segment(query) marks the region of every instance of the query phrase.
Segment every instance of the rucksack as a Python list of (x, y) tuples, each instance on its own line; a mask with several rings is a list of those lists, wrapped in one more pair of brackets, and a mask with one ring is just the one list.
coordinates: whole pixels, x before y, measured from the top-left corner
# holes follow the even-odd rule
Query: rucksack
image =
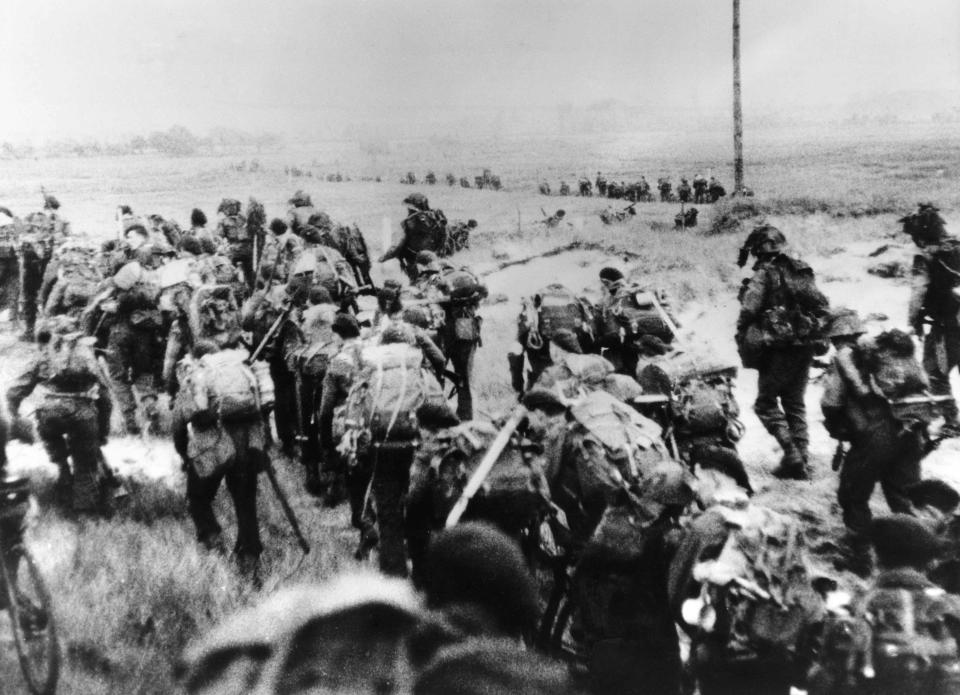
[(933, 315), (938, 317), (943, 314), (954, 314), (960, 304), (960, 298), (956, 294), (956, 288), (960, 287), (960, 239), (948, 237), (942, 240), (935, 246), (927, 249), (929, 270), (929, 285), (925, 302), (925, 309)]
[(593, 334), (594, 315), (592, 307), (586, 299), (577, 296), (570, 290), (561, 284), (553, 283), (535, 293), (529, 300), (525, 298), (522, 304), (520, 322), (528, 327), (528, 344), (535, 333), (544, 340), (552, 340), (560, 330), (569, 330), (578, 335), (582, 333)]
[(324, 287), (335, 301), (342, 297), (344, 286), (355, 287), (355, 279), (352, 271), (339, 251), (331, 247), (323, 245), (307, 246), (290, 267), (290, 276), (312, 274), (312, 284)]
[(622, 335), (626, 341), (645, 335), (651, 335), (667, 343), (672, 342), (675, 337), (673, 330), (664, 318), (663, 299), (659, 293), (645, 289), (635, 284), (620, 288), (609, 303), (603, 309), (603, 333), (606, 338)]
[(766, 347), (784, 347), (796, 345), (810, 344), (820, 339), (824, 322), (829, 310), (829, 302), (825, 295), (817, 288), (813, 270), (806, 263), (781, 254), (766, 266), (769, 284), (768, 292), (764, 299), (765, 305), (760, 322)]
[[(545, 462), (541, 456), (526, 456), (518, 438), (513, 438), (502, 451), (477, 495), (471, 500), (465, 519), (480, 518), (511, 531), (526, 528), (545, 512), (549, 491), (544, 472)], [(433, 520), (438, 526), (442, 525), (453, 505), (460, 496), (464, 487), (500, 431), (490, 423), (472, 420), (439, 431), (423, 443), (421, 451), (426, 452), (433, 472), (432, 499)]]
[(390, 343), (359, 348), (358, 360), (359, 368), (357, 376), (346, 399), (345, 417), (361, 434), (361, 444), (399, 440), (406, 441), (416, 439), (418, 432), (417, 409), (425, 403), (443, 401), (443, 392), (435, 377), (422, 368), (423, 356), (420, 349), (405, 343)]
[(487, 292), (486, 288), (477, 276), (467, 267), (454, 268), (448, 267), (441, 272), (436, 282), (436, 287), (449, 298), (463, 302), (478, 302), (486, 296)]
[(49, 381), (55, 385), (71, 386), (80, 383), (97, 381), (99, 371), (94, 350), (95, 338), (85, 336), (80, 330), (66, 333), (54, 333), (45, 349), (49, 370)]
[(197, 412), (207, 413), (224, 422), (253, 419), (259, 417), (262, 409), (269, 405), (269, 398), (265, 401), (262, 391), (272, 395), (272, 380), (267, 388), (262, 388), (270, 379), (268, 368), (262, 363), (255, 369), (246, 363), (249, 355), (245, 349), (229, 349), (203, 355), (194, 365), (191, 381), (193, 388), (192, 396)]
[(342, 340), (331, 328), (336, 309), (330, 305), (320, 305), (304, 310), (301, 329), (302, 338), (297, 346), (290, 350), (287, 360), (287, 365), (291, 372), (319, 381), (325, 375), (331, 361), (339, 353), (342, 346)]
[(232, 288), (224, 285), (205, 285), (196, 289), (191, 297), (188, 312), (188, 321), (193, 340), (211, 340), (221, 347), (235, 344), (241, 335), (240, 314)]
[(932, 588), (874, 588), (848, 610), (832, 612), (826, 620), (820, 658), (812, 673), (811, 682), (827, 692), (832, 684), (836, 692), (858, 692), (939, 695), (956, 692), (960, 681), (960, 658), (955, 641), (944, 617), (949, 597), (940, 587)]
[[(230, 242), (240, 242), (249, 241), (251, 238), (244, 216), (240, 214), (233, 214), (225, 217), (218, 222), (218, 229), (222, 236)], [(237, 202), (238, 207), (240, 202)]]

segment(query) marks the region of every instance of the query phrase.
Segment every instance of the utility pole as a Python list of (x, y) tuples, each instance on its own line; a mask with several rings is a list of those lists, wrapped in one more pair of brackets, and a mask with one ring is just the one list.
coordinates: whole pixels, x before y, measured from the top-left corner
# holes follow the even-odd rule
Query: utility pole
[(741, 94), (740, 53), (740, 0), (733, 0), (733, 100), (735, 176), (734, 194), (738, 194), (744, 189), (743, 172), (743, 145), (742, 140), (743, 132)]

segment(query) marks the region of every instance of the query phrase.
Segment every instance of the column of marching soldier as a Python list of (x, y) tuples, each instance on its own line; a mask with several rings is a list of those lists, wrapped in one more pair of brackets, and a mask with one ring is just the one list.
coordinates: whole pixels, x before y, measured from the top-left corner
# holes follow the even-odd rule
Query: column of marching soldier
[[(245, 634), (238, 621), (186, 654), (187, 681), (200, 689), (216, 655), (258, 645), (288, 656), (308, 627), (384, 610), (391, 637), (355, 632), (381, 645), (386, 655), (360, 676), (347, 667), (326, 685), (347, 692), (412, 687), (422, 692), (451, 692), (451, 680), (490, 677), (488, 660), (504, 672), (499, 688), (557, 692), (574, 686), (563, 671), (492, 639), (520, 639), (557, 654), (576, 643), (575, 682), (596, 692), (680, 692), (691, 676), (703, 692), (787, 692), (792, 684), (818, 692), (906, 692), (905, 687), (952, 693), (960, 681), (955, 629), (960, 624), (952, 524), (960, 496), (942, 481), (920, 480), (920, 459), (943, 439), (960, 433), (948, 375), (960, 361), (959, 242), (948, 235), (935, 207), (927, 205), (900, 221), (918, 247), (910, 309), (911, 330), (924, 341), (919, 361), (910, 334), (895, 329), (870, 337), (855, 311), (830, 308), (808, 265), (786, 253), (785, 235), (769, 224), (755, 228), (741, 250), (740, 265), (754, 257), (753, 274), (742, 286), (736, 336), (743, 366), (759, 370), (756, 414), (784, 452), (774, 476), (802, 481), (811, 474), (804, 395), (815, 357), (830, 352), (822, 404), (826, 428), (837, 441), (838, 499), (848, 531), (836, 566), (872, 579), (856, 597), (839, 607), (826, 577), (816, 576), (799, 521), (750, 502), (753, 489), (735, 447), (741, 433), (728, 365), (682, 371), (688, 356), (662, 293), (629, 281), (613, 266), (600, 271), (603, 298), (596, 306), (555, 284), (525, 301), (508, 367), (521, 403), (499, 427), (473, 420), (471, 373), (482, 325), (478, 310), (488, 291), (474, 272), (439, 258), (465, 246), (474, 223), (451, 223), (418, 192), (408, 196), (401, 240), (378, 260), (397, 259), (410, 282), (373, 286), (366, 243), (356, 226), (337, 225), (298, 190), (286, 217), (268, 222), (262, 204), (224, 199), (214, 230), (196, 208), (188, 231), (154, 214), (145, 219), (121, 208), (122, 238), (95, 246), (72, 235), (55, 198), (46, 194), (44, 210), (0, 227), (5, 298), (38, 350), (5, 394), (13, 436), (28, 436), (20, 405), (32, 393), (37, 432), (58, 471), (61, 502), (79, 515), (111, 515), (114, 477), (101, 452), (116, 407), (128, 434), (160, 431), (160, 393), (170, 395), (173, 442), (186, 471), (188, 508), (202, 544), (221, 551), (225, 544), (211, 502), (224, 481), (238, 512), (235, 557), (241, 571), (259, 583), (261, 543), (255, 503), (260, 472), (272, 474), (273, 435), (265, 420), (273, 413), (279, 453), (303, 463), (306, 489), (332, 506), (348, 498), (362, 558), (375, 546), (383, 574), (413, 578), (424, 599), (377, 579), (332, 601), (311, 596), (283, 635)], [(358, 645), (318, 634), (309, 639), (319, 662)], [(553, 569), (544, 609), (524, 561)], [(872, 520), (868, 501), (878, 481), (895, 516)], [(282, 660), (266, 670), (280, 693), (293, 667)], [(501, 529), (464, 524), (463, 538), (441, 528), (463, 518), (488, 521)], [(686, 672), (681, 661), (676, 622), (693, 640)], [(412, 644), (428, 623), (433, 640), (417, 662)], [(881, 617), (909, 615), (905, 642)], [(363, 294), (376, 296), (375, 312), (359, 311)], [(455, 410), (442, 391), (446, 380), (458, 394)], [(264, 606), (237, 620), (260, 621)]]

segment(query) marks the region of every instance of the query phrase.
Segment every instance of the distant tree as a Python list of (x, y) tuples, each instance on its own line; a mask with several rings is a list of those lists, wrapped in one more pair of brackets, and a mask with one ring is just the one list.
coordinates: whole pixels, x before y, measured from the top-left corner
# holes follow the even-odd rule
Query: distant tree
[(165, 131), (156, 131), (150, 134), (148, 141), (151, 147), (166, 155), (177, 156), (184, 156), (194, 154), (199, 146), (199, 139), (193, 133), (183, 126), (176, 125)]

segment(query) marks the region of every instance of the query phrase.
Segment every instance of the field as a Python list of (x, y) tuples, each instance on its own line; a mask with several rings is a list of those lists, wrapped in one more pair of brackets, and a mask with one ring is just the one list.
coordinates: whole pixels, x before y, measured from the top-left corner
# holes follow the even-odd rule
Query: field
[[(598, 269), (611, 264), (671, 294), (690, 340), (707, 343), (717, 355), (736, 360), (732, 336), (740, 272), (733, 261), (745, 233), (708, 235), (714, 212), (704, 205), (697, 230), (673, 231), (678, 204), (639, 204), (637, 216), (620, 226), (603, 226), (597, 216), (607, 202), (597, 198), (545, 197), (536, 193), (536, 183), (546, 177), (556, 191), (562, 178), (574, 187), (578, 176), (602, 170), (608, 178), (631, 179), (711, 173), (733, 188), (727, 135), (642, 133), (603, 137), (320, 144), (262, 157), (260, 172), (235, 171), (239, 159), (168, 159), (150, 158), (0, 161), (0, 203), (22, 215), (40, 206), (40, 185), (57, 195), (76, 230), (101, 239), (115, 235), (114, 209), (124, 202), (141, 214), (158, 213), (185, 223), (194, 205), (212, 214), (220, 197), (259, 198), (270, 216), (282, 216), (290, 193), (301, 187), (336, 220), (360, 224), (374, 253), (383, 248), (385, 228), (397, 235), (405, 194), (420, 189), (451, 219), (478, 219), (471, 249), (456, 258), (484, 275), (490, 289), (475, 377), (482, 414), (503, 413), (512, 399), (505, 359), (521, 297), (552, 280), (596, 296)], [(258, 597), (238, 579), (229, 560), (199, 550), (183, 502), (183, 483), (173, 449), (166, 441), (119, 439), (107, 446), (107, 457), (129, 477), (130, 501), (114, 521), (76, 523), (52, 509), (49, 482), (52, 473), (40, 446), (10, 445), (14, 470), (25, 470), (38, 481), (40, 511), (28, 536), (53, 589), (66, 659), (61, 693), (90, 695), (173, 692), (175, 657), (188, 640), (236, 608)], [(818, 130), (748, 133), (747, 184), (756, 190), (755, 208), (785, 232), (794, 249), (812, 264), (832, 303), (879, 315), (871, 326), (904, 325), (907, 286), (866, 274), (867, 254), (881, 244), (907, 241), (887, 238), (899, 228), (895, 220), (923, 200), (937, 201), (953, 230), (960, 229), (960, 137), (945, 138), (931, 127), (901, 127), (890, 131)], [(768, 474), (780, 454), (749, 409), (755, 394), (755, 372), (744, 371), (737, 390), (748, 432), (740, 448), (763, 502), (810, 520), (813, 539), (826, 554), (840, 530), (835, 500), (836, 479), (829, 466), (833, 446), (819, 422), (818, 386), (809, 389), (815, 475), (810, 483), (782, 483)], [(344, 509), (322, 510), (299, 489), (299, 466), (279, 458), (276, 465), (315, 550), (302, 560), (271, 492), (264, 485), (261, 494), (267, 593), (282, 585), (322, 580), (351, 565), (354, 538)], [(398, 184), (405, 171), (474, 177), (486, 166), (502, 177), (506, 191), (497, 192)], [(26, 357), (30, 349), (0, 335), (0, 385)], [(19, 683), (13, 650), (0, 621), (0, 683)], [(497, 270), (499, 264), (536, 255), (578, 241), (581, 248)], [(563, 208), (569, 223), (549, 230), (539, 223), (545, 212)], [(948, 476), (949, 444), (927, 462), (927, 468)], [(232, 522), (229, 501), (220, 498), (218, 510), (227, 530)], [(290, 177), (283, 170), (291, 164), (316, 173), (316, 177)], [(354, 180), (341, 183), (322, 182), (322, 175), (340, 171)], [(376, 270), (376, 279), (399, 276), (395, 263)], [(380, 176), (383, 183), (358, 180)]]

